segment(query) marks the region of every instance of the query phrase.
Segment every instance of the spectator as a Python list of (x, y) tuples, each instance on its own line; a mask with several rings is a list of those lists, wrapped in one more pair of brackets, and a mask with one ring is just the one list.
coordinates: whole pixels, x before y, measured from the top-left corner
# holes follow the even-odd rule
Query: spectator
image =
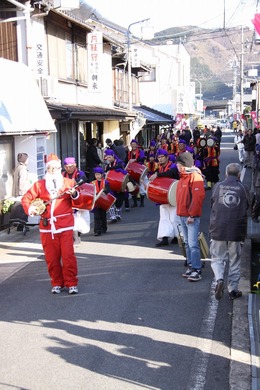
[(248, 131), (245, 135), (242, 141), (244, 145), (245, 153), (245, 167), (252, 168), (254, 154), (255, 152), (256, 139), (254, 134), (253, 133), (252, 129), (248, 129)]
[(240, 163), (242, 164), (244, 163), (245, 153), (243, 140), (244, 136), (243, 135), (242, 130), (239, 130), (237, 134), (234, 139), (234, 143), (237, 145), (238, 155)]
[(123, 141), (124, 140), (119, 139), (114, 141), (115, 149), (114, 151), (118, 158), (124, 162), (126, 161), (127, 154), (126, 151)]
[(177, 157), (176, 161), (178, 170), (180, 174), (180, 179), (177, 186), (176, 196), (177, 210), (177, 214), (180, 218), (182, 234), (183, 234), (187, 257), (188, 269), (182, 276), (193, 282), (201, 280), (201, 269), (202, 267), (199, 241), (198, 234), (199, 236), (200, 217), (202, 213), (202, 207), (205, 196), (204, 181), (200, 170), (194, 166), (194, 161), (192, 155), (188, 152), (184, 152)]
[(13, 196), (15, 197), (19, 197), (24, 195), (29, 188), (30, 186), (29, 175), (27, 166), (28, 164), (28, 154), (26, 153), (19, 153), (17, 156), (18, 165), (17, 163), (14, 173), (13, 190)]
[(249, 205), (249, 191), (247, 187), (241, 183), (240, 179), (241, 171), (241, 165), (234, 163), (230, 163), (226, 168), (226, 179), (216, 184), (213, 191), (211, 201), (211, 209), (209, 230), (211, 237), (210, 254), (211, 252), (211, 266), (216, 280), (215, 297), (218, 301), (222, 298), (224, 291), (224, 279), (225, 265), (229, 260), (228, 283), (229, 298), (233, 300), (242, 296), (242, 292), (238, 288), (240, 277), (240, 264), (242, 245), (245, 239), (247, 230), (247, 213)]
[(252, 219), (255, 223), (259, 223), (258, 219), (260, 214), (260, 145), (256, 145), (256, 151), (253, 160), (253, 169), (252, 182), (254, 191), (254, 195), (252, 204), (252, 208), (251, 215)]
[(101, 165), (103, 163), (102, 162), (98, 155), (97, 146), (97, 140), (96, 138), (92, 138), (87, 149), (86, 154), (86, 158), (88, 173), (88, 178), (89, 182), (93, 181), (95, 177), (94, 172), (94, 168)]

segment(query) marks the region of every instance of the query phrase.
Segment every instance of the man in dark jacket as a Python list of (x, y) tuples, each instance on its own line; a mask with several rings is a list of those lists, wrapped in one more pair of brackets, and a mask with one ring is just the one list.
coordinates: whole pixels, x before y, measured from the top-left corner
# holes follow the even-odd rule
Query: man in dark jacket
[(245, 239), (247, 230), (247, 212), (249, 205), (249, 189), (240, 181), (241, 167), (238, 163), (230, 163), (226, 168), (226, 178), (224, 181), (217, 183), (214, 187), (211, 200), (211, 209), (209, 230), (211, 237), (210, 254), (211, 252), (211, 266), (216, 280), (215, 297), (218, 301), (222, 298), (224, 290), (224, 278), (225, 264), (229, 259), (228, 286), (229, 296), (232, 300), (242, 296), (242, 292), (238, 290), (238, 286), (240, 278), (240, 265), (242, 245)]
[(102, 163), (98, 155), (97, 146), (97, 142), (98, 142), (96, 138), (92, 138), (89, 145), (87, 149), (86, 155), (86, 159), (88, 172), (88, 178), (89, 182), (93, 181), (95, 179), (94, 168), (101, 165)]
[(249, 129), (247, 133), (244, 137), (242, 141), (243, 145), (244, 143), (245, 155), (245, 162), (244, 160), (245, 167), (252, 168), (253, 163), (253, 159), (255, 151), (256, 139), (255, 135), (253, 133), (252, 129)]

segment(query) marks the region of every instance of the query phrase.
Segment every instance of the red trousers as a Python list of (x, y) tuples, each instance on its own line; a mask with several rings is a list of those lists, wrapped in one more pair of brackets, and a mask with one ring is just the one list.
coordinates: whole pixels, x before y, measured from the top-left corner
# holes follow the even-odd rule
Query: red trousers
[(74, 253), (73, 240), (73, 230), (69, 230), (56, 234), (54, 234), (52, 239), (52, 233), (40, 233), (41, 240), (50, 277), (52, 286), (58, 286), (65, 287), (77, 286), (78, 282), (77, 273), (77, 262), (76, 257)]

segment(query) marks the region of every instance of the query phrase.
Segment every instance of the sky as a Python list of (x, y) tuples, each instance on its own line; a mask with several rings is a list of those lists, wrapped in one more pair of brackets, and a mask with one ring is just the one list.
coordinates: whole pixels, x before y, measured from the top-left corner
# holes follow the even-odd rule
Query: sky
[[(84, 0), (87, 4), (91, 5), (104, 17), (126, 28), (132, 23), (139, 21), (143, 19), (150, 18), (149, 23), (154, 29), (154, 33), (167, 28), (188, 25), (197, 26), (203, 28), (218, 28), (239, 26), (243, 25), (248, 26), (253, 29), (252, 19), (257, 10), (257, 5), (259, 2), (258, 13), (260, 13), (260, 4), (259, 0)], [(224, 8), (225, 10), (225, 19), (224, 16)]]

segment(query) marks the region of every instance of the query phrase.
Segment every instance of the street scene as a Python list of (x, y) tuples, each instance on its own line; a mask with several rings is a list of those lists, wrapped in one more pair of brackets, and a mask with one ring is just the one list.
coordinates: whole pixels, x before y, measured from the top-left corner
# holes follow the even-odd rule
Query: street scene
[(260, 0), (204, 1), (182, 0), (176, 8), (171, 0), (119, 2), (115, 0), (0, 0), (0, 373), (0, 389), (38, 390), (104, 390), (151, 389), (170, 390), (260, 390), (260, 75)]
[[(0, 300), (1, 321), (0, 325), (1, 351), (0, 388), (35, 389), (51, 388), (102, 389), (133, 389), (138, 388), (161, 389), (229, 389), (231, 380), (232, 388), (251, 389), (250, 352), (242, 345), (249, 342), (249, 335), (245, 331), (248, 313), (243, 313), (243, 305), (247, 305), (249, 280), (242, 281), (243, 297), (235, 302), (229, 300), (227, 290), (221, 302), (215, 301), (213, 276), (209, 259), (205, 259), (201, 282), (193, 284), (182, 277), (185, 260), (177, 243), (161, 248), (155, 248), (159, 215), (158, 206), (145, 198), (145, 208), (133, 208), (128, 212), (122, 211), (122, 221), (116, 224), (109, 224), (107, 234), (99, 237), (93, 236), (93, 224), (90, 233), (82, 236), (81, 245), (75, 249), (79, 268), (79, 295), (69, 296), (65, 290), (57, 296), (50, 293), (50, 285), (39, 237), (38, 226), (31, 227), (25, 236), (13, 228), (9, 234), (5, 231), (1, 233)], [(237, 153), (233, 149), (233, 135), (225, 133), (221, 153), (221, 178), (227, 162), (237, 161)], [(211, 191), (207, 191), (201, 222), (201, 229), (208, 241), (209, 212)], [(241, 346), (232, 351), (232, 337), (236, 337)], [(240, 334), (239, 326), (241, 321), (244, 333)], [(234, 309), (236, 305), (238, 312), (234, 321)]]

